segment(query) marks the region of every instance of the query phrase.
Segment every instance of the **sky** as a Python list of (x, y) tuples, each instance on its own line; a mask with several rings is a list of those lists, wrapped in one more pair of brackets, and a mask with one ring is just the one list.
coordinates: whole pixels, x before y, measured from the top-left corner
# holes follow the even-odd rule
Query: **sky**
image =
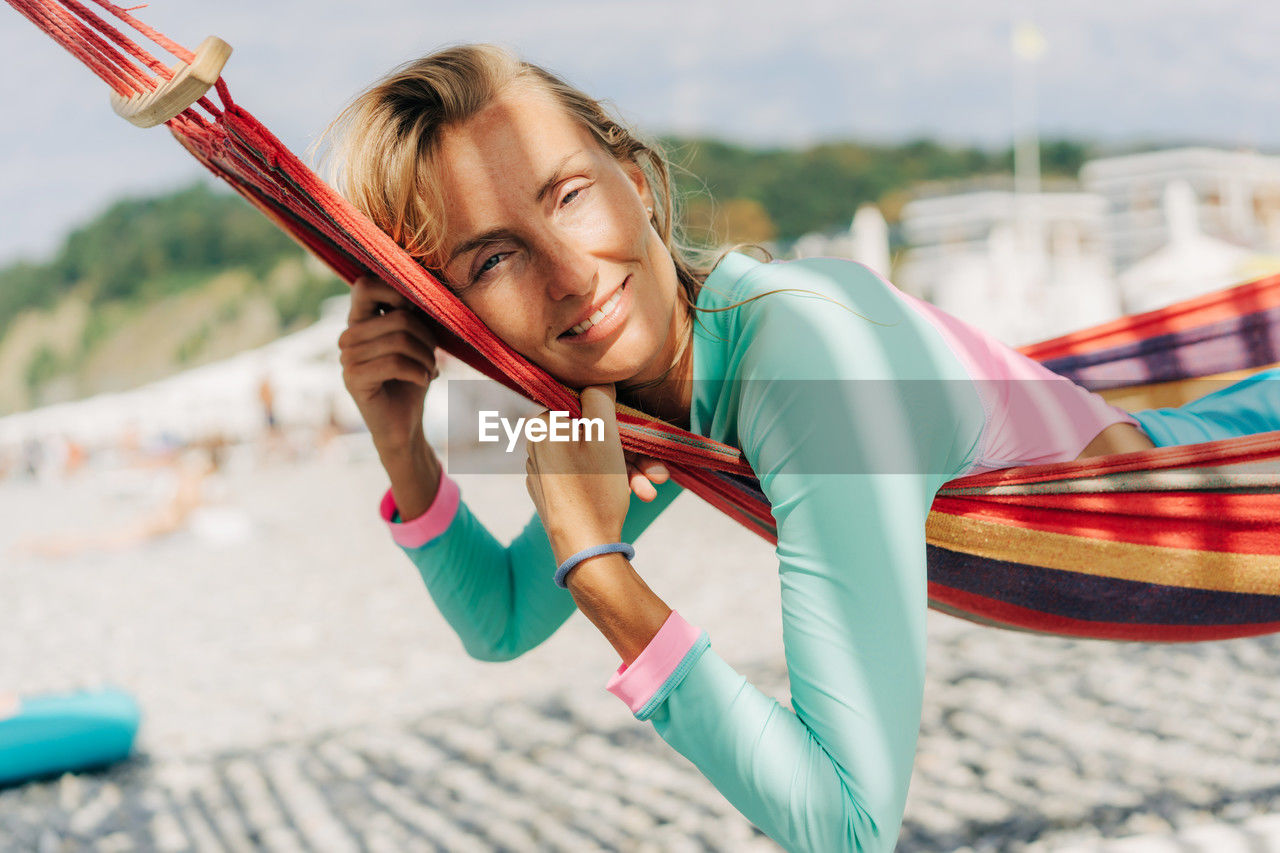
[[(212, 33), (226, 39), (235, 50), (223, 74), (237, 100), (300, 154), (351, 97), (391, 68), (447, 44), (482, 40), (503, 43), (615, 106), (618, 113), (647, 133), (706, 134), (754, 145), (799, 145), (831, 137), (891, 141), (921, 136), (993, 146), (1009, 144), (1015, 125), (1015, 62), (1010, 44), (1015, 21), (1031, 20), (1044, 36), (1045, 52), (1033, 67), (1036, 125), (1043, 136), (1072, 136), (1112, 142), (1201, 140), (1228, 146), (1280, 151), (1280, 50), (1280, 5), (1247, 0), (964, 0), (874, 0), (693, 0), (364, 0), (361, 4), (323, 0), (156, 0), (134, 14), (190, 48)], [(137, 130), (110, 111), (106, 86), (14, 10), (0, 10), (0, 250), (0, 262), (48, 257), (68, 231), (120, 197), (154, 194), (201, 180), (201, 168), (160, 129)]]

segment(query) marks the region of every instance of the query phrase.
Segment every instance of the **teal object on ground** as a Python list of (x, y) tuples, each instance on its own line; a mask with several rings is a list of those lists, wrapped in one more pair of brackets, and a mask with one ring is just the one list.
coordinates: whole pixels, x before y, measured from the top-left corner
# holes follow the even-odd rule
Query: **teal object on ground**
[(124, 759), (129, 755), (140, 723), (140, 710), (132, 695), (115, 688), (64, 694), (22, 697), (18, 713), (0, 720), (0, 785), (8, 785), (60, 773), (98, 767)]

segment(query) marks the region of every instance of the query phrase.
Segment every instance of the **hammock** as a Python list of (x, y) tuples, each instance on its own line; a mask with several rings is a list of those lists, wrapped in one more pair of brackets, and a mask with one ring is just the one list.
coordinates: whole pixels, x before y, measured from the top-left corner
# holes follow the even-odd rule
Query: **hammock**
[[(930, 606), (965, 619), (999, 627), (1081, 638), (1174, 642), (1240, 637), (1280, 631), (1280, 431), (1229, 440), (985, 473), (949, 482), (937, 495), (926, 525)], [(503, 343), (445, 287), (308, 168), (232, 97), (219, 72), (229, 48), (211, 38), (194, 54), (105, 0), (88, 0), (180, 60), (172, 71), (84, 4), (71, 0), (7, 0), (12, 6), (73, 53), (112, 88), (117, 110), (139, 124), (165, 123), (181, 145), (349, 283), (368, 270), (396, 287), (438, 323), (442, 348), (493, 379), (547, 408), (581, 414), (577, 394)], [(1022, 352), (1062, 375), (1103, 394), (1169, 394), (1194, 378), (1259, 368), (1280, 361), (1280, 275), (1025, 347)], [(767, 499), (739, 450), (619, 406), (618, 418), (623, 448), (663, 459), (677, 482), (772, 543), (777, 538)], [(177, 106), (165, 111), (176, 87), (183, 89)], [(200, 77), (216, 96), (201, 96)]]

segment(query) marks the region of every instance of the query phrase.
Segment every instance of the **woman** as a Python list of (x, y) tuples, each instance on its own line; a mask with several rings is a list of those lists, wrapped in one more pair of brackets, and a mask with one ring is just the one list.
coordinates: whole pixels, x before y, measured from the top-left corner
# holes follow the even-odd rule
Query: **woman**
[[(422, 434), (423, 398), (435, 371), (434, 340), (426, 320), (390, 287), (366, 277), (355, 285), (349, 327), (340, 340), (345, 381), (367, 423), (391, 483), (382, 514), (470, 654), (485, 660), (511, 660), (546, 639), (577, 607), (601, 630), (623, 660), (607, 686), (703, 772), (746, 817), (789, 850), (893, 849), (902, 818), (922, 704), (926, 601), (924, 521), (938, 487), (957, 476), (995, 468), (1154, 447), (1138, 420), (941, 312), (898, 291), (863, 266), (829, 259), (766, 265), (734, 252), (703, 270), (674, 245), (671, 191), (663, 158), (609, 118), (595, 101), (549, 74), (490, 46), (445, 49), (402, 68), (359, 97), (339, 120), (341, 184), (349, 198), (451, 288), (503, 341), (581, 393), (584, 415), (605, 421), (605, 441), (530, 442), (527, 483), (538, 515), (504, 548), (471, 515)], [(658, 598), (619, 551), (582, 557), (593, 546), (633, 542), (679, 491), (660, 462), (624, 456), (614, 420), (615, 395), (660, 418), (741, 448), (770, 500), (777, 525), (784, 638), (794, 714), (746, 682), (709, 646), (709, 637)], [(551, 575), (573, 557), (564, 592)]]

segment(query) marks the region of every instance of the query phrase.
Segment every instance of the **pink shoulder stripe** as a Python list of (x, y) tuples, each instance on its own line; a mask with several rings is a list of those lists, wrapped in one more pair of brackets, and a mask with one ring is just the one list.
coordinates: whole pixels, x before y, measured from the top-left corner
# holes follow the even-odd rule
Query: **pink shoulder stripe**
[(987, 333), (914, 296), (898, 291), (899, 295), (933, 325), (973, 379), (988, 416), (980, 451), (966, 475), (1004, 468), (1074, 459), (1106, 427), (1121, 422), (1139, 425), (1132, 415), (994, 338)]
[(638, 713), (662, 687), (700, 637), (702, 631), (687, 622), (673, 609), (666, 621), (640, 654), (630, 665), (622, 664), (606, 683), (606, 688), (625, 702), (633, 714)]
[(443, 534), (455, 517), (460, 503), (460, 490), (454, 481), (442, 472), (439, 490), (428, 510), (420, 516), (407, 522), (397, 521), (398, 511), (392, 491), (388, 489), (381, 501), (380, 515), (389, 528), (394, 542), (405, 548), (420, 548)]

